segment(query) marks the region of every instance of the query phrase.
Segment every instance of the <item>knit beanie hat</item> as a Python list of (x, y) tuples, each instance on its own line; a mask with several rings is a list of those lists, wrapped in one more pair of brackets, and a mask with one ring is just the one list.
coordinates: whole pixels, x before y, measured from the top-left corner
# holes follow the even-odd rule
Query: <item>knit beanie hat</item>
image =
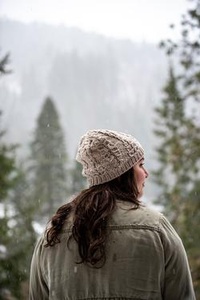
[(141, 145), (135, 138), (130, 135), (123, 133), (110, 130), (89, 130), (86, 134), (82, 136), (77, 153), (76, 160), (82, 164), (83, 168), (82, 174), (86, 177), (90, 185), (91, 186), (101, 184), (109, 181), (114, 179), (118, 177), (127, 171), (135, 165), (138, 161), (144, 157), (144, 151)]

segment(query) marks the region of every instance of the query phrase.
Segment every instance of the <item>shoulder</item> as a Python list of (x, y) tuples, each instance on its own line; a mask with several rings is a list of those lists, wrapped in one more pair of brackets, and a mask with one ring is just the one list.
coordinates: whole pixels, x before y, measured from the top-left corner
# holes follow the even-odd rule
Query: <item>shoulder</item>
[(132, 204), (128, 202), (118, 201), (116, 210), (115, 210), (109, 223), (110, 226), (117, 229), (123, 228), (126, 229), (138, 229), (151, 231), (156, 232), (159, 234), (161, 242), (165, 248), (170, 248), (182, 248), (182, 242), (179, 236), (171, 224), (163, 214), (155, 210), (145, 206), (141, 206), (135, 210)]
[(163, 215), (159, 212), (155, 210), (145, 206), (140, 206), (139, 208), (135, 209), (132, 203), (121, 201), (117, 201), (117, 207), (114, 213), (113, 214), (111, 222), (112, 224), (125, 225), (129, 225), (146, 226), (155, 229), (160, 232), (162, 225), (161, 226)]

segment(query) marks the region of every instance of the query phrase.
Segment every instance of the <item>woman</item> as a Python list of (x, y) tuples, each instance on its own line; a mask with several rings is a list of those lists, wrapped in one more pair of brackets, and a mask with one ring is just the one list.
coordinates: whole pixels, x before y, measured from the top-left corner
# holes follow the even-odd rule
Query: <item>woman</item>
[(87, 177), (89, 188), (84, 190), (71, 202), (59, 208), (51, 220), (44, 234), (40, 239), (35, 249), (32, 260), (30, 280), (30, 300), (42, 300), (51, 299), (55, 300), (74, 299), (127, 299), (178, 300), (195, 299), (189, 267), (184, 248), (178, 235), (163, 215), (143, 206), (139, 199), (143, 193), (144, 184), (148, 174), (144, 166), (144, 150), (136, 139), (129, 135), (109, 130), (90, 130), (81, 139), (76, 159), (83, 165), (83, 175)]

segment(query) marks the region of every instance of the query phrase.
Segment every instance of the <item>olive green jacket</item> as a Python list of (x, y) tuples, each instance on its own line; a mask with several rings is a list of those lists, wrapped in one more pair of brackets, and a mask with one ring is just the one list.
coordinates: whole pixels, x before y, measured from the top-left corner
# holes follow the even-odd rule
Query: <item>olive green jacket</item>
[(77, 249), (76, 243), (72, 240), (69, 245), (70, 249), (66, 246), (72, 224), (70, 220), (67, 222), (61, 235), (61, 242), (52, 247), (44, 248), (45, 237), (41, 237), (36, 246), (32, 259), (30, 281), (30, 295), (29, 300), (84, 300), (88, 299), (101, 300), (107, 299), (118, 300), (140, 299), (144, 300), (191, 300), (195, 299), (189, 267), (185, 251), (181, 241), (174, 229), (162, 214), (144, 207), (135, 210), (131, 209), (131, 204), (118, 201), (118, 207), (114, 213), (109, 223), (108, 230), (109, 234), (106, 248), (107, 258), (105, 265), (99, 269), (75, 263), (80, 260)]

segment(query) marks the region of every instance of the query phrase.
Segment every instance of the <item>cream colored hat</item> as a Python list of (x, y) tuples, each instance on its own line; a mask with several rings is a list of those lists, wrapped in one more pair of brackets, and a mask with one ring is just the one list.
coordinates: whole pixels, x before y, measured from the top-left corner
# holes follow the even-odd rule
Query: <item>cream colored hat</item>
[(90, 185), (91, 186), (101, 184), (107, 182), (116, 178), (124, 173), (134, 166), (138, 161), (144, 157), (144, 151), (141, 145), (135, 138), (128, 134), (123, 133), (110, 130), (90, 130), (82, 137), (79, 146), (76, 158), (76, 160), (82, 164), (83, 168), (82, 174), (86, 177)]

